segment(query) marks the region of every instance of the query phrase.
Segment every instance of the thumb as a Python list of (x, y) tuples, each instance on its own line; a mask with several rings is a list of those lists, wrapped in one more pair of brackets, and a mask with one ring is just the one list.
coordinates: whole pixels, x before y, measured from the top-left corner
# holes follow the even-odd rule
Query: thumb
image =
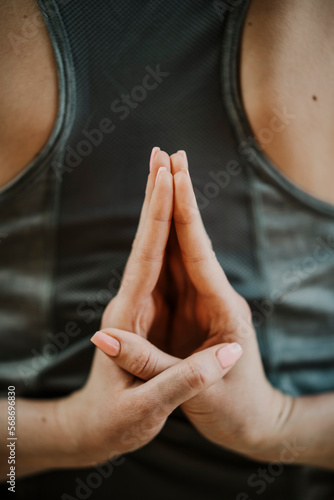
[(242, 349), (240, 345), (236, 343), (230, 344), (222, 344), (214, 346), (193, 354), (187, 358), (178, 362), (136, 389), (137, 395), (143, 399), (149, 407), (155, 408), (156, 416), (162, 419), (167, 417), (175, 408), (204, 391), (216, 382), (220, 380), (225, 376), (242, 354)]
[(179, 358), (167, 354), (156, 347), (144, 338), (131, 332), (114, 328), (106, 328), (94, 334), (91, 340), (98, 348), (111, 357), (118, 366), (133, 375), (143, 380), (148, 380), (159, 374), (179, 361)]

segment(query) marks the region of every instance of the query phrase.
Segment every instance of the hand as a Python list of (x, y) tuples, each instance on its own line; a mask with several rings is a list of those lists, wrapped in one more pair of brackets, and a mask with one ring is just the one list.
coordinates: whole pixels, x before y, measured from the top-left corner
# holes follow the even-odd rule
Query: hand
[[(151, 155), (150, 166), (150, 171), (147, 182), (145, 198), (135, 239), (133, 243), (131, 253), (127, 262), (118, 294), (110, 302), (104, 312), (101, 323), (101, 329), (111, 326), (131, 331), (140, 335), (146, 337), (154, 322), (161, 336), (167, 325), (168, 309), (162, 288), (163, 284), (160, 277), (163, 265), (166, 245), (169, 235), (172, 215), (173, 197), (173, 187), (172, 176), (170, 172), (170, 160), (169, 155), (158, 148), (154, 148)], [(159, 181), (156, 181), (159, 170)]]
[[(169, 290), (168, 302), (170, 311), (169, 322), (169, 331), (163, 335), (156, 327), (155, 331), (150, 330), (148, 337), (151, 342), (166, 352), (180, 358), (184, 358), (197, 349), (207, 340), (207, 319), (208, 305), (205, 299), (205, 293), (199, 294), (191, 279), (186, 267), (182, 254), (176, 232), (176, 224), (182, 228), (183, 224), (181, 220), (175, 220), (175, 209), (167, 244), (163, 278), (166, 274), (166, 285), (164, 289), (165, 296), (167, 301), (166, 290)], [(171, 156), (171, 171), (173, 175), (181, 172), (188, 173), (188, 165), (186, 153), (182, 150)], [(245, 311), (247, 316), (249, 309), (247, 303), (234, 292), (235, 299)], [(192, 210), (198, 211), (197, 205)]]
[[(169, 414), (177, 407), (200, 392), (208, 388), (227, 373), (230, 367), (221, 366), (219, 352), (221, 345), (209, 348), (180, 361), (167, 354), (160, 351), (145, 339), (130, 332), (114, 329), (105, 329), (104, 332), (97, 332), (91, 340), (100, 348), (87, 383), (82, 389), (65, 399), (60, 400), (58, 412), (63, 430), (67, 435), (68, 446), (76, 457), (72, 462), (75, 467), (85, 467), (140, 448), (153, 439), (161, 430)], [(155, 360), (159, 360), (159, 373), (156, 372)], [(112, 360), (117, 358), (117, 364)]]
[[(154, 320), (162, 335), (166, 327), (168, 310), (159, 287), (159, 278), (163, 264), (166, 243), (169, 235), (173, 201), (173, 184), (170, 169), (170, 157), (156, 147), (152, 152), (145, 196), (136, 237), (126, 267), (118, 294), (108, 305), (103, 315), (101, 327), (113, 326), (134, 332), (145, 338)], [(116, 403), (120, 408), (119, 419), (125, 430), (131, 422), (123, 417), (124, 408), (120, 404), (117, 393), (113, 392), (116, 386), (122, 394), (124, 388), (132, 387), (135, 382), (131, 374), (125, 372), (117, 366), (100, 350), (96, 350), (90, 375), (87, 384), (63, 406), (68, 414), (74, 406), (76, 415), (81, 421), (80, 412), (85, 416), (85, 420), (78, 429), (85, 428), (87, 438), (93, 435), (98, 447), (95, 452), (103, 449), (103, 443), (106, 442), (109, 448), (111, 442), (108, 438), (109, 428), (119, 430), (117, 415), (111, 412)], [(85, 436), (81, 434), (74, 439), (74, 446), (88, 451), (84, 455), (90, 456), (94, 454), (93, 441), (86, 443)], [(77, 418), (72, 418), (76, 428), (71, 431), (72, 436), (77, 434)], [(130, 412), (135, 422), (141, 416)], [(104, 430), (101, 434), (101, 423), (106, 432), (106, 440), (104, 440)], [(93, 432), (87, 427), (86, 422), (96, 431)], [(164, 424), (161, 418), (160, 425)], [(65, 421), (70, 420), (66, 416)]]
[[(279, 431), (291, 409), (292, 399), (275, 390), (266, 379), (261, 360), (255, 332), (252, 326), (250, 309), (246, 301), (232, 288), (215, 256), (200, 216), (187, 168), (186, 156), (179, 152), (171, 157), (174, 180), (174, 207), (173, 216), (177, 240), (173, 240), (173, 247), (176, 252), (169, 264), (174, 273), (174, 278), (179, 292), (174, 323), (178, 328), (172, 332), (174, 342), (170, 345), (181, 349), (184, 355), (192, 342), (192, 332), (196, 331), (196, 340), (205, 339), (197, 347), (198, 352), (216, 345), (228, 343), (225, 347), (223, 363), (229, 366), (237, 360), (241, 353), (240, 344), (245, 353), (228, 375), (206, 390), (181, 405), (182, 409), (194, 426), (208, 439), (215, 443), (254, 458), (264, 459), (269, 449), (277, 444), (272, 442), (280, 437)], [(159, 373), (162, 360), (166, 363), (165, 354), (159, 350), (146, 359), (146, 370), (150, 377)]]
[[(187, 169), (187, 162), (180, 154), (172, 155), (172, 172), (174, 176), (174, 222), (185, 269), (191, 281), (193, 312), (192, 316), (207, 337), (199, 349), (204, 349), (215, 344), (224, 342), (241, 344), (244, 354), (233, 370), (224, 378), (207, 391), (182, 405), (182, 409), (194, 426), (208, 439), (223, 446), (256, 458), (263, 456), (272, 444), (291, 409), (292, 399), (276, 390), (271, 386), (265, 376), (254, 329), (252, 325), (251, 312), (247, 302), (232, 288), (216, 258), (201, 219)], [(192, 322), (188, 330), (191, 333)]]
[[(179, 244), (176, 233), (174, 220), (172, 220), (169, 236), (166, 249), (164, 266), (160, 276), (159, 281), (162, 285), (161, 290), (169, 309), (168, 326), (168, 333), (165, 329), (162, 335), (158, 314), (156, 320), (148, 335), (148, 339), (155, 345), (164, 351), (183, 359), (205, 342), (206, 336), (205, 330), (200, 326), (194, 313), (196, 306), (196, 300), (197, 292), (190, 279), (184, 264)], [(177, 151), (179, 152), (171, 156), (171, 163), (172, 173), (175, 174), (180, 168), (187, 172), (187, 157), (185, 151)]]
[[(138, 448), (148, 443), (162, 428), (169, 414), (178, 406), (218, 380), (228, 371), (219, 364), (220, 357), (215, 355), (220, 346), (215, 346), (175, 364), (178, 360), (167, 354), (159, 361), (160, 374), (145, 383), (142, 379), (151, 377), (146, 361), (147, 351), (154, 359), (159, 351), (144, 338), (152, 324), (157, 308), (154, 295), (157, 291), (157, 285), (163, 262), (165, 248), (168, 237), (172, 212), (173, 196), (172, 176), (169, 170), (169, 156), (159, 151), (153, 162), (153, 167), (149, 176), (138, 232), (128, 261), (119, 293), (106, 310), (102, 323), (120, 327), (129, 327), (139, 335), (115, 330), (118, 334), (114, 339), (99, 331), (91, 340), (105, 352), (97, 349), (88, 381), (83, 388), (59, 402), (59, 418), (76, 457), (74, 464), (78, 466), (86, 466)], [(117, 355), (117, 364), (112, 360)]]

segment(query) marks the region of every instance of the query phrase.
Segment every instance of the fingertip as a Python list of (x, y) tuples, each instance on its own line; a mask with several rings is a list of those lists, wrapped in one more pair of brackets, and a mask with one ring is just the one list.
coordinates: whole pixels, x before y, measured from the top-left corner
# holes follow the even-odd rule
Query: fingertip
[(151, 152), (149, 166), (149, 171), (153, 170), (152, 169), (153, 161), (158, 151), (160, 151), (160, 147), (153, 147), (152, 151)]
[(186, 196), (188, 199), (190, 194), (191, 196), (193, 191), (189, 175), (189, 171), (181, 170), (179, 171), (173, 175), (174, 186), (175, 188), (175, 192), (181, 196)]
[(182, 179), (184, 179), (184, 181), (188, 181), (190, 179), (188, 170), (180, 170), (174, 174), (174, 179), (178, 181), (176, 182), (181, 182)]
[(155, 181), (155, 185), (156, 185), (160, 177), (160, 176), (163, 172), (167, 172), (167, 171), (166, 167), (163, 166), (159, 168), (157, 173)]
[(243, 352), (241, 345), (235, 342), (234, 343), (228, 344), (224, 346), (217, 350), (216, 355), (218, 360), (220, 364), (223, 369), (228, 369), (242, 356)]
[(188, 160), (186, 152), (183, 150), (179, 150), (178, 153), (182, 155), (184, 159), (185, 163), (185, 167), (188, 171), (189, 166), (188, 165)]
[(170, 156), (172, 171), (173, 175), (176, 175), (177, 172), (183, 171), (188, 172), (188, 162), (186, 153), (182, 150), (180, 150)]
[(151, 170), (153, 173), (158, 171), (160, 167), (164, 166), (169, 172), (171, 170), (170, 163), (170, 158), (168, 154), (164, 151), (159, 149), (156, 153), (152, 161), (152, 165)]
[[(157, 174), (155, 182), (155, 189), (159, 187), (159, 192), (168, 193), (173, 187), (173, 177), (171, 173), (165, 168), (167, 167), (160, 167), (157, 173)], [(163, 191), (160, 190), (163, 189)]]
[(120, 342), (116, 339), (108, 334), (102, 331), (98, 331), (90, 339), (93, 344), (107, 354), (111, 356), (118, 356), (120, 349)]
[(169, 155), (165, 151), (161, 151), (160, 148), (157, 148), (157, 151), (153, 152), (154, 148), (153, 149), (151, 155), (150, 167), (150, 171), (148, 177), (146, 186), (145, 195), (147, 201), (150, 201), (152, 193), (154, 189), (157, 179), (158, 171), (163, 167), (169, 172), (171, 171), (170, 160)]

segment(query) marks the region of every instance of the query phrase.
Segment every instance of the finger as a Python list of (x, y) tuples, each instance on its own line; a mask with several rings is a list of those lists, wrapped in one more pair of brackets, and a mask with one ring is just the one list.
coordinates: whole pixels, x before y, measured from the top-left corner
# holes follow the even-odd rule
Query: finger
[(180, 150), (172, 155), (171, 156), (171, 171), (173, 175), (180, 171), (188, 172), (188, 161), (186, 153), (184, 150)]
[(186, 299), (188, 283), (189, 279), (187, 273), (185, 269), (182, 261), (182, 257), (173, 220), (172, 221), (170, 231), (169, 239), (167, 245), (167, 259), (169, 267), (177, 292), (180, 302), (182, 299)]
[(152, 195), (155, 183), (156, 176), (158, 171), (161, 166), (165, 166), (170, 172), (170, 161), (166, 152), (160, 151), (160, 147), (154, 147), (151, 152), (150, 163), (149, 168), (150, 172), (148, 176), (145, 194), (145, 197), (141, 212), (140, 218), (136, 235), (136, 237), (140, 235), (144, 226), (145, 221), (147, 217), (148, 210)]
[(165, 418), (178, 406), (189, 400), (207, 389), (212, 385), (223, 378), (233, 366), (242, 354), (242, 349), (240, 345), (236, 343), (230, 344), (222, 344), (215, 346), (194, 354), (185, 359), (180, 361), (136, 389), (137, 393), (142, 397), (148, 407), (155, 407), (156, 418)]
[(174, 210), (173, 215), (174, 221), (183, 261), (190, 278), (198, 292), (206, 296), (219, 295), (225, 297), (231, 291), (231, 287), (218, 261), (212, 248), (211, 242), (204, 227), (198, 207), (190, 178), (187, 172), (186, 161), (182, 154), (177, 153), (172, 159), (172, 171), (175, 171), (174, 180)]
[(130, 332), (114, 328), (108, 328), (95, 333), (91, 340), (95, 345), (108, 355), (111, 356), (117, 365), (133, 375), (143, 380), (148, 380), (159, 374), (180, 360), (175, 357), (165, 353), (156, 347), (147, 340)]
[[(186, 292), (188, 281), (188, 277), (186, 272), (184, 272), (184, 266), (182, 262), (182, 257), (181, 257), (179, 244), (177, 238), (174, 221), (172, 221), (171, 229), (169, 238), (170, 248), (167, 247), (169, 265), (177, 287), (178, 292), (182, 298)], [(188, 161), (186, 153), (184, 150), (180, 150), (171, 155), (171, 171), (173, 176), (180, 171), (184, 171), (188, 176)], [(169, 250), (173, 250), (170, 253)]]
[(159, 161), (161, 165), (157, 174), (146, 217), (140, 234), (135, 240), (132, 250), (127, 263), (120, 289), (120, 294), (127, 297), (128, 300), (135, 300), (138, 302), (138, 298), (147, 298), (152, 292), (157, 282), (162, 266), (166, 244), (168, 239), (172, 215), (173, 199), (173, 182), (171, 173), (167, 167), (169, 164), (169, 158), (167, 154), (157, 153), (160, 157)]

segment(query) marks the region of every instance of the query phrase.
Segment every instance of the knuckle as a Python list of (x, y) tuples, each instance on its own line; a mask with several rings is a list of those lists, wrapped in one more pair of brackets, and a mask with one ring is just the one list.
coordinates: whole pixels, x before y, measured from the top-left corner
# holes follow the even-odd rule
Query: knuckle
[(137, 376), (139, 378), (146, 379), (151, 377), (154, 372), (156, 364), (154, 360), (150, 351), (143, 351), (136, 354), (136, 356), (131, 359), (128, 369), (130, 373)]
[(185, 204), (183, 204), (176, 210), (175, 211), (174, 216), (174, 220), (176, 224), (181, 225), (188, 225), (192, 224), (195, 218), (198, 214), (198, 209), (194, 208), (191, 207)]
[(161, 262), (165, 253), (162, 250), (158, 251), (152, 251), (152, 249), (150, 245), (144, 245), (142, 244), (141, 246), (137, 246), (134, 250), (133, 252), (133, 256), (134, 262), (138, 265), (149, 262), (150, 263)]
[(163, 259), (164, 252), (160, 252), (152, 253), (152, 250), (148, 248), (143, 248), (140, 257), (139, 262), (143, 262), (156, 263), (156, 262), (160, 263)]
[(196, 264), (197, 263), (208, 262), (211, 260), (215, 259), (215, 254), (212, 250), (206, 253), (190, 254), (181, 250), (183, 258), (187, 262)]
[(192, 199), (187, 201), (188, 202), (179, 200), (176, 205), (174, 213), (174, 220), (177, 224), (184, 225), (188, 225), (194, 223), (196, 220), (201, 218), (200, 211), (195, 198)]
[(189, 362), (186, 368), (185, 373), (185, 380), (189, 388), (194, 391), (199, 392), (206, 389), (207, 384), (207, 377), (203, 370), (201, 366), (197, 363), (192, 362), (192, 363)]
[(152, 220), (152, 221), (165, 224), (170, 222), (171, 220), (171, 216), (169, 215), (164, 216), (162, 215), (156, 214), (151, 216)]
[(208, 257), (206, 255), (200, 254), (194, 255), (190, 255), (189, 253), (182, 251), (182, 255), (185, 262), (190, 263), (196, 264), (197, 263), (201, 263), (207, 261)]

